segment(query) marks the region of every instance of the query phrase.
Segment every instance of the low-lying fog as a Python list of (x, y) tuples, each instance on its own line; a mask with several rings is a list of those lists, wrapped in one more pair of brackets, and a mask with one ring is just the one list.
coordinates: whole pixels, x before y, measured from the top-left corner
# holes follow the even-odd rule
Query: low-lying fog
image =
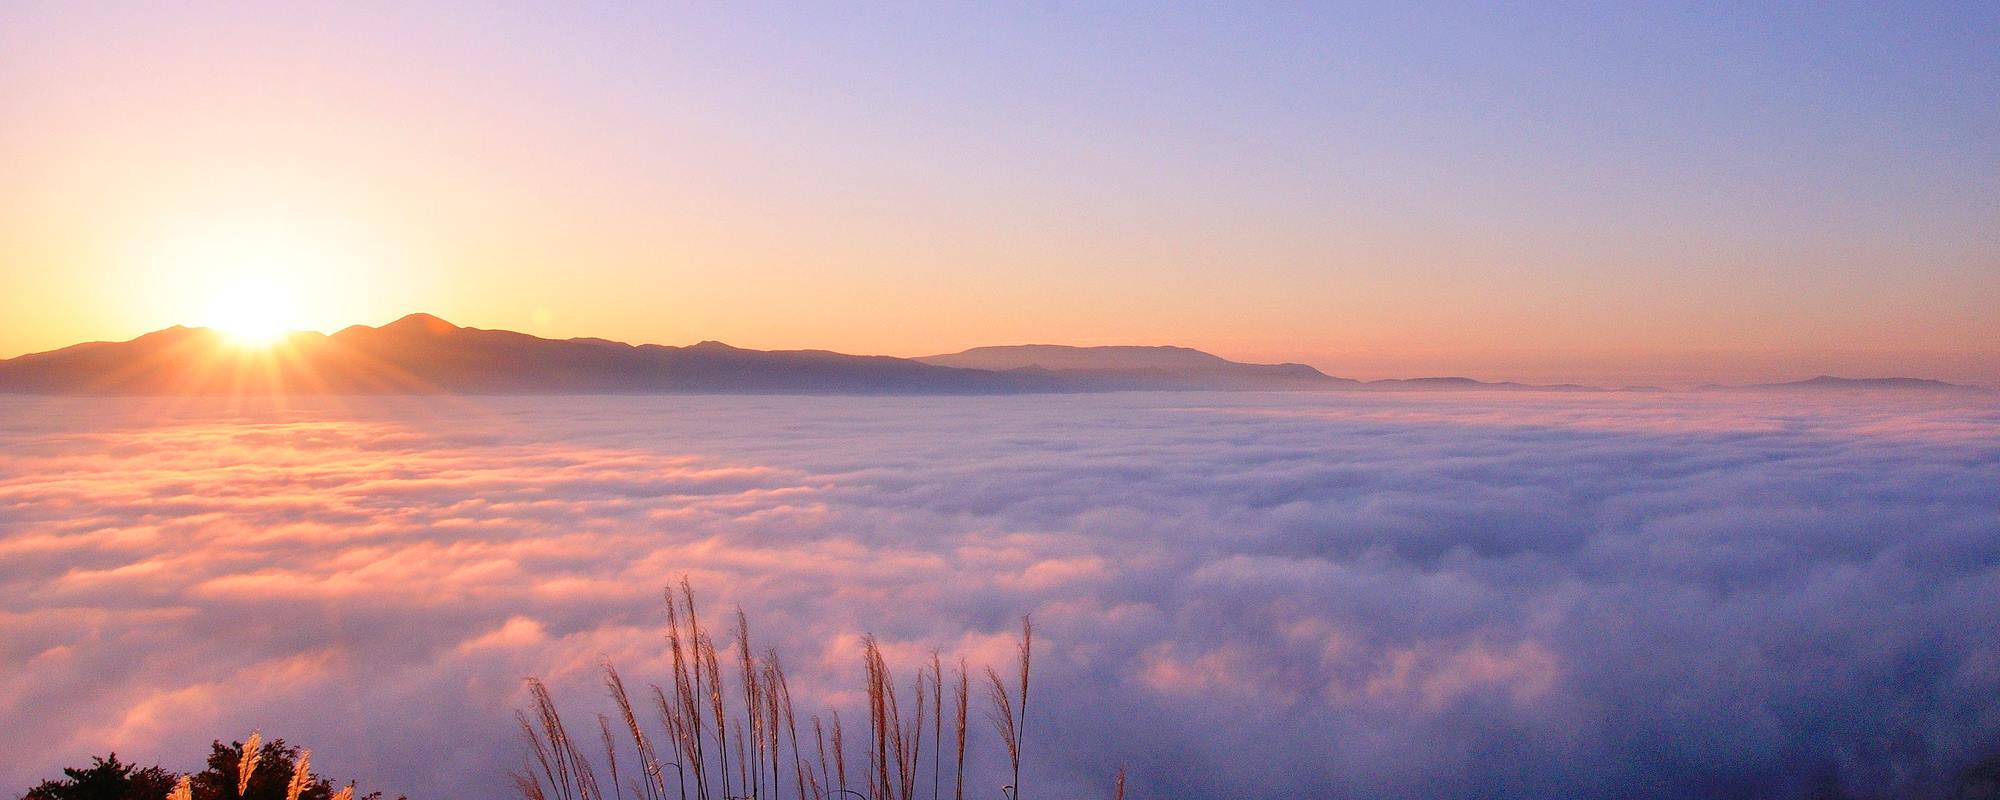
[[(221, 409), (212, 401), (0, 397), (0, 794), (12, 796), (95, 753), (192, 770), (212, 738), (239, 738), (254, 728), (310, 746), (321, 772), (419, 798), (504, 797), (525, 753), (512, 719), (527, 675), (546, 676), (583, 729), (606, 709), (595, 668), (607, 656), (635, 683), (664, 681), (661, 589), (686, 574), (709, 609), (745, 608), (758, 639), (785, 654), (800, 714), (833, 706), (862, 720), (860, 634), (877, 633), (903, 679), (934, 648), (1005, 668), (1021, 613), (1037, 621), (1036, 676), (1025, 757), (1031, 797), (1107, 797), (1113, 769), (1129, 769), (1132, 797), (1569, 797), (1788, 796), (1828, 787), (1906, 795), (1932, 789), (2000, 746), (2000, 409), (1990, 400), (1724, 395), (1128, 394), (997, 398), (649, 397), (296, 401), (290, 409)], [(972, 797), (997, 797), (1001, 756), (975, 716)]]

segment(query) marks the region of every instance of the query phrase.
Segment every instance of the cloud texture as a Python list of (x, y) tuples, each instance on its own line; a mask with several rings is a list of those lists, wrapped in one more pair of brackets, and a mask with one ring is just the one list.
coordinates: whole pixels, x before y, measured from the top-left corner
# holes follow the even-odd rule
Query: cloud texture
[[(1117, 765), (1130, 769), (1134, 796), (1787, 797), (1826, 789), (1911, 795), (1939, 790), (1963, 765), (2000, 747), (2000, 408), (1912, 399), (1719, 396), (1139, 394), (1050, 398), (604, 398), (352, 401), (278, 408), (159, 407), (156, 401), (0, 398), (0, 726), (9, 732), (0, 778), (5, 794), (104, 750), (187, 769), (209, 740), (261, 729), (309, 744), (332, 772), (421, 797), (501, 797), (522, 752), (510, 726), (524, 674), (546, 675), (578, 717), (602, 710), (593, 669), (607, 655), (634, 681), (663, 678), (659, 589), (686, 573), (711, 607), (743, 606), (762, 640), (786, 654), (803, 708), (856, 708), (860, 633), (878, 633), (899, 670), (933, 648), (1003, 665), (1017, 615), (1034, 613), (1040, 637), (1027, 773), (1045, 796), (1099, 796)], [(998, 760), (975, 745), (982, 793)]]

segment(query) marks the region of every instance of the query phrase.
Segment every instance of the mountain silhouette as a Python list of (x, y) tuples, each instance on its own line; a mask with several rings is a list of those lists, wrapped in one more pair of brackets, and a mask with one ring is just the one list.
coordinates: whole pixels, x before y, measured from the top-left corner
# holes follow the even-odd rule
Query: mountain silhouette
[(1603, 388), (1570, 383), (1560, 384), (1529, 384), (1510, 381), (1485, 381), (1464, 377), (1423, 377), (1403, 379), (1382, 379), (1365, 382), (1356, 388), (1378, 391), (1468, 391), (1472, 390), (1501, 391), (1603, 392), (1608, 390)]
[[(210, 329), (175, 326), (122, 342), (92, 342), (0, 361), (0, 393), (136, 395), (773, 393), (778, 394), (1009, 394), (1144, 390), (1605, 391), (1575, 384), (1537, 385), (1446, 377), (1359, 381), (1329, 375), (1303, 364), (1249, 364), (1182, 347), (1025, 345), (980, 348), (917, 359), (851, 355), (822, 350), (759, 351), (708, 340), (688, 346), (636, 345), (597, 338), (548, 339), (511, 331), (463, 327), (421, 312), (378, 327), (357, 325), (329, 334), (295, 332), (268, 346), (245, 347)], [(1798, 382), (1723, 389), (1983, 391), (1978, 388), (1916, 378), (1852, 379), (1823, 376)]]
[(934, 365), (995, 371), (1016, 375), (1048, 376), (1075, 383), (1127, 389), (1324, 389), (1356, 386), (1358, 381), (1330, 376), (1304, 364), (1252, 364), (1230, 361), (1199, 350), (1170, 346), (1104, 346), (1088, 347), (1038, 344), (1030, 345), (980, 347), (952, 354), (923, 357), (915, 360)]
[(1957, 393), (1991, 393), (1987, 388), (1930, 379), (1907, 377), (1855, 378), (1820, 375), (1806, 379), (1786, 382), (1743, 385), (1708, 385), (1700, 388), (1712, 391), (1765, 391), (1832, 392), (1884, 391)]
[(244, 348), (210, 329), (175, 327), (118, 343), (89, 343), (0, 362), (0, 392), (119, 394), (349, 394), (814, 393), (977, 394), (1075, 390), (1045, 377), (936, 366), (902, 358), (848, 355), (819, 350), (755, 351), (709, 341), (685, 347), (628, 344), (600, 339), (547, 339), (510, 331), (459, 327), (430, 314), (412, 314), (380, 327), (352, 326), (330, 335), (309, 332), (291, 333), (267, 348)]
[(1605, 389), (1574, 384), (1545, 385), (1483, 381), (1462, 377), (1433, 377), (1364, 381), (1328, 375), (1303, 363), (1253, 364), (1230, 361), (1199, 350), (1173, 346), (1077, 346), (1034, 344), (980, 347), (952, 354), (918, 358), (929, 364), (1012, 372), (1017, 374), (1044, 373), (1071, 380), (1129, 389), (1333, 389), (1379, 391), (1484, 391), (1488, 390), (1597, 392)]

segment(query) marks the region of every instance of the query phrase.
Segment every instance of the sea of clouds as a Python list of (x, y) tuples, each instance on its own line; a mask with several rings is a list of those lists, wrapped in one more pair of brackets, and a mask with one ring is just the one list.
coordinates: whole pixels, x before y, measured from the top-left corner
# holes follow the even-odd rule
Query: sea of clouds
[[(661, 589), (687, 575), (714, 616), (741, 605), (760, 642), (785, 654), (800, 712), (833, 707), (860, 720), (860, 635), (873, 631), (904, 678), (933, 649), (1006, 668), (1022, 613), (1038, 626), (1025, 784), (1028, 797), (1108, 797), (1112, 770), (1128, 768), (1132, 797), (1791, 797), (1827, 790), (1909, 796), (1943, 791), (1967, 764), (2000, 752), (2000, 412), (1993, 400), (1737, 395), (1123, 394), (1067, 397), (947, 398), (687, 397), (319, 400), (255, 408), (204, 401), (0, 398), (0, 796), (103, 752), (190, 770), (213, 740), (261, 730), (312, 746), (322, 771), (421, 798), (503, 797), (524, 755), (512, 718), (528, 674), (547, 677), (581, 728), (605, 710), (596, 665), (608, 656), (635, 682), (664, 680)], [(975, 726), (973, 797), (999, 797), (994, 740)]]

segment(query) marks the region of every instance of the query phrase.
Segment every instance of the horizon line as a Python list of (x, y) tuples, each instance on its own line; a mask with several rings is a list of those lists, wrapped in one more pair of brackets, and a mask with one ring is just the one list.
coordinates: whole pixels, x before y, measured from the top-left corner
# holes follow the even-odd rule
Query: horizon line
[[(1475, 371), (1407, 375), (1400, 377), (1351, 378), (1306, 361), (1243, 361), (1194, 346), (1182, 344), (1069, 344), (1051, 341), (975, 345), (954, 351), (909, 355), (843, 351), (817, 347), (756, 348), (733, 345), (718, 339), (703, 339), (687, 344), (624, 340), (590, 335), (561, 337), (547, 336), (509, 328), (460, 325), (431, 312), (415, 311), (380, 324), (354, 323), (330, 330), (307, 328), (285, 329), (270, 337), (271, 344), (298, 336), (332, 337), (352, 329), (380, 330), (415, 321), (440, 323), (450, 329), (509, 333), (551, 342), (594, 341), (633, 347), (685, 348), (711, 344), (752, 352), (815, 352), (916, 361), (959, 355), (982, 349), (1034, 348), (1179, 350), (1211, 356), (1231, 363), (1261, 366), (1306, 366), (1331, 379), (1367, 384), (1454, 380), (1538, 388), (1583, 388), (1602, 392), (1689, 391), (1772, 387), (1826, 380), (1865, 382), (1878, 381), (1919, 381), (1989, 392), (2000, 391), (2000, 387), (1982, 382), (1955, 381), (1907, 373), (1849, 374), (1804, 370), (1787, 377), (1732, 384), (1718, 377), (1688, 382), (1652, 382), (1613, 384), (1591, 383), (1586, 379), (1544, 380), (1510, 377), (1475, 377)], [(119, 344), (174, 330), (200, 331), (226, 338), (230, 335), (216, 325), (178, 323), (123, 339), (92, 339), (0, 358), (0, 363), (58, 352), (79, 346)], [(1774, 356), (1810, 353), (1823, 355), (1846, 354), (1900, 355), (1916, 351), (1793, 351), (1709, 349), (1685, 352), (1689, 355), (1701, 353)], [(1921, 351), (1927, 354), (1976, 356), (1995, 355), (1982, 351)]]

